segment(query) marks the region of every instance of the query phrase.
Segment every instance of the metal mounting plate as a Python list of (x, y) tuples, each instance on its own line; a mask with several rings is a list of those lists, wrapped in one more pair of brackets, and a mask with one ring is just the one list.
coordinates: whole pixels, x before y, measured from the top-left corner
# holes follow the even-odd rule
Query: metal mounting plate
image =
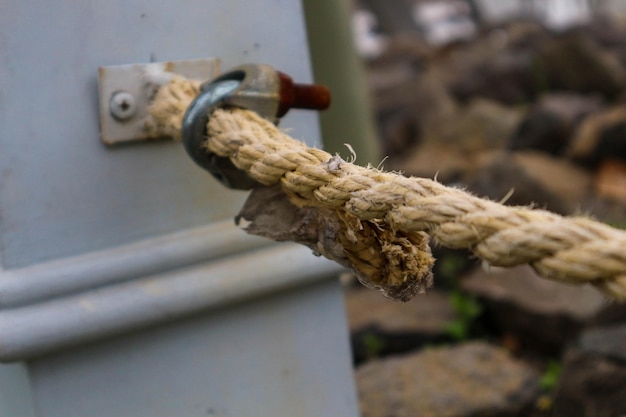
[(220, 71), (220, 61), (216, 57), (206, 59), (188, 60), (100, 67), (98, 72), (100, 129), (102, 141), (107, 145), (111, 145), (148, 140), (144, 128), (151, 99), (160, 85), (166, 84), (174, 73), (179, 75), (204, 82), (217, 76)]

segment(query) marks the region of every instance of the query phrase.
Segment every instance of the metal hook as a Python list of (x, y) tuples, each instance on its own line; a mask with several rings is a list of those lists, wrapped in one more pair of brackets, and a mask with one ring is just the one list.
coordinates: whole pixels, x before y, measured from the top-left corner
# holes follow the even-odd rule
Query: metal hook
[(322, 110), (330, 105), (330, 92), (326, 87), (315, 85), (304, 85), (294, 84), (291, 78), (267, 65), (257, 64), (247, 64), (233, 69), (227, 73), (201, 86), (201, 91), (188, 108), (183, 118), (182, 131), (182, 138), (185, 149), (194, 162), (212, 174), (227, 187), (235, 189), (246, 190), (251, 189), (255, 182), (239, 169), (227, 158), (220, 157), (207, 151), (202, 145), (206, 140), (207, 135), (206, 128), (211, 113), (218, 107), (233, 106), (245, 108), (255, 111), (263, 117), (275, 123), (291, 108), (304, 108)]

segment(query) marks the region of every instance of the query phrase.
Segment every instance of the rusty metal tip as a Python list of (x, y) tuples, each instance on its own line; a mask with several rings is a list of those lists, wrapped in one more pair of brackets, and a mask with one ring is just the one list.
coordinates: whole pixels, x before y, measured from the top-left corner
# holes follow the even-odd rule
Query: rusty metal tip
[(330, 106), (331, 98), (330, 90), (326, 86), (318, 85), (312, 85), (294, 84), (293, 88), (294, 96), (294, 100), (291, 107), (296, 108), (318, 110), (325, 110)]
[(330, 90), (325, 86), (314, 84), (297, 84), (286, 74), (277, 71), (280, 81), (280, 99), (279, 110), (277, 116), (282, 117), (290, 108), (317, 110), (325, 110), (330, 106), (331, 98)]

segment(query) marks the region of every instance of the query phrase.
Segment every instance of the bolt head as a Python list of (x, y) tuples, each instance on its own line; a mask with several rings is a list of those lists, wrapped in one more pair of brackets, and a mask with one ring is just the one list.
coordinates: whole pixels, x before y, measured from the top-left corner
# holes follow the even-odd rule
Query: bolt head
[(112, 94), (109, 104), (110, 113), (112, 117), (119, 121), (126, 121), (134, 117), (137, 112), (137, 104), (134, 95), (126, 91), (117, 91)]

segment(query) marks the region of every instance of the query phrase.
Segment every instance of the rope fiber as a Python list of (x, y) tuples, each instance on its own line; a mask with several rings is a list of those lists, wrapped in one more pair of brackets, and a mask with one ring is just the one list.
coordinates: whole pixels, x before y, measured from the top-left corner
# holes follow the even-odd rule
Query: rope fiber
[[(389, 251), (401, 250), (419, 258), (418, 273), (412, 273), (405, 256), (389, 258), (384, 272), (395, 276), (387, 283), (380, 276), (373, 280), (357, 269), (357, 276), (367, 284), (381, 289), (392, 297), (406, 300), (429, 285), (432, 260), (421, 242), (429, 236), (444, 247), (469, 249), (480, 259), (494, 266), (509, 267), (528, 263), (544, 278), (575, 284), (591, 283), (609, 297), (626, 302), (626, 233), (583, 216), (565, 217), (543, 210), (517, 206), (508, 206), (475, 196), (461, 189), (445, 186), (431, 179), (410, 177), (369, 167), (361, 167), (319, 149), (312, 148), (292, 138), (273, 124), (249, 110), (234, 109), (217, 109), (209, 119), (205, 145), (208, 151), (227, 158), (256, 181), (267, 186), (278, 184), (294, 206), (328, 210), (343, 221), (353, 235), (353, 244), (358, 245), (358, 236), (364, 229), (385, 235), (377, 244), (364, 249)], [(182, 114), (197, 92), (197, 86), (188, 80), (176, 79), (158, 92), (151, 110), (152, 121), (147, 126), (154, 136), (179, 136)], [(395, 295), (384, 290), (390, 285), (412, 288), (408, 293), (400, 289)], [(407, 251), (406, 242), (420, 246), (415, 252)], [(409, 285), (411, 280), (420, 280), (420, 285)], [(393, 239), (404, 239), (400, 248)], [(423, 272), (426, 264), (429, 273)]]

